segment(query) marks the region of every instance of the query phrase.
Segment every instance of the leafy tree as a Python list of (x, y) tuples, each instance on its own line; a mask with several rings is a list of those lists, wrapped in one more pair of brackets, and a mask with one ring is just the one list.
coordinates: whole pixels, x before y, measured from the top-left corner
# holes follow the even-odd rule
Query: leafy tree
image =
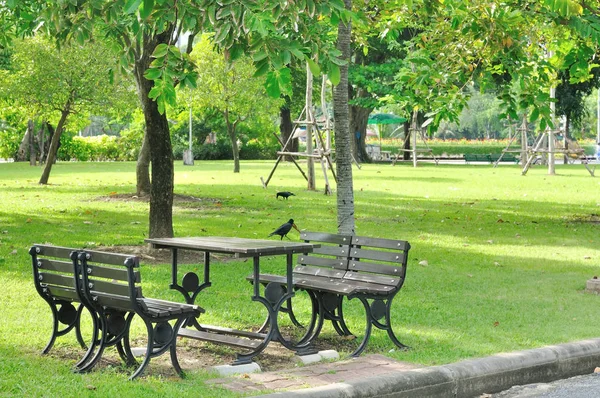
[[(133, 70), (146, 123), (146, 133), (141, 154), (145, 153), (144, 147), (149, 148), (152, 165), (152, 179), (149, 221), (151, 237), (173, 236), (172, 219), (173, 185), (173, 158), (166, 109), (176, 101), (175, 86), (193, 87), (196, 76), (188, 56), (192, 49), (194, 37), (203, 30), (215, 30), (215, 44), (226, 52), (229, 60), (234, 61), (244, 53), (251, 54), (258, 75), (266, 75), (267, 90), (274, 98), (289, 91), (289, 64), (292, 57), (307, 59), (309, 54), (322, 54), (319, 60), (326, 68), (335, 71), (339, 70), (335, 63), (337, 53), (334, 48), (313, 35), (312, 28), (314, 19), (347, 17), (341, 0), (309, 1), (293, 4), (276, 0), (260, 1), (245, 0), (225, 2), (214, 0), (100, 0), (78, 1), (51, 0), (44, 2), (24, 0), (0, 3), (0, 23), (8, 32), (17, 33), (32, 31), (37, 25), (47, 30), (61, 42), (72, 40), (82, 43), (91, 39), (96, 31), (114, 40), (122, 50), (120, 65), (122, 70)], [(182, 52), (175, 44), (183, 32), (191, 32)]]
[[(51, 142), (45, 166), (39, 184), (47, 184), (52, 166), (56, 157), (61, 135), (73, 114), (77, 117), (81, 127), (91, 112), (109, 110), (120, 99), (126, 98), (128, 94), (126, 83), (114, 88), (109, 82), (108, 71), (111, 52), (100, 43), (84, 46), (75, 43), (64, 46), (59, 50), (45, 37), (37, 36), (25, 40), (15, 47), (12, 59), (13, 70), (0, 78), (3, 82), (3, 96), (27, 108), (30, 115), (36, 115), (45, 120), (56, 121), (56, 127)], [(70, 121), (77, 123), (77, 119)]]
[(253, 77), (255, 70), (249, 58), (242, 57), (230, 63), (225, 58), (222, 54), (214, 50), (213, 45), (208, 36), (203, 36), (190, 56), (197, 66), (199, 72), (196, 89), (192, 91), (194, 105), (203, 108), (212, 108), (219, 111), (223, 116), (228, 136), (231, 143), (234, 162), (234, 173), (239, 173), (240, 169), (238, 138), (238, 126), (252, 119), (268, 118), (276, 115), (281, 101), (268, 96), (263, 85), (263, 80)]

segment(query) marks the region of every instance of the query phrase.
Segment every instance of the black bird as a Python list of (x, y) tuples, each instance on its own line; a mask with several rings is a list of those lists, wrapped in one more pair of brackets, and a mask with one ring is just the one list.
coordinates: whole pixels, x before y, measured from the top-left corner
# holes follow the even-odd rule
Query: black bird
[(295, 224), (293, 219), (290, 219), (288, 222), (282, 225), (270, 234), (269, 237), (273, 235), (280, 235), (282, 241), (283, 237), (287, 237), (287, 235), (292, 228), (296, 229), (299, 233), (300, 232), (296, 225)]
[(277, 200), (280, 196), (286, 199), (287, 200), (289, 196), (294, 196), (296, 195), (291, 192), (285, 191), (281, 191), (283, 192), (277, 192), (276, 197)]

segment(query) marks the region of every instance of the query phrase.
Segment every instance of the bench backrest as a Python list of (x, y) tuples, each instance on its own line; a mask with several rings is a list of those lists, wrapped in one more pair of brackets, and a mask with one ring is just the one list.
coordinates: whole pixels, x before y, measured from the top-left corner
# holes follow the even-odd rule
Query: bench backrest
[(300, 237), (306, 242), (321, 244), (321, 247), (314, 249), (313, 253), (299, 255), (297, 259), (298, 265), (293, 272), (308, 275), (313, 275), (328, 276), (334, 278), (341, 278), (348, 268), (348, 256), (350, 248), (351, 239), (351, 235), (344, 235), (302, 231)]
[(407, 241), (357, 236), (353, 236), (349, 256), (348, 272), (344, 276), (345, 279), (360, 281), (373, 285), (374, 290), (381, 290), (388, 291), (399, 289), (404, 282), (410, 245)]
[(88, 299), (96, 305), (129, 311), (134, 310), (136, 306), (136, 299), (141, 298), (142, 294), (140, 283), (141, 279), (139, 269), (139, 258), (135, 256), (122, 254), (87, 250), (81, 250), (79, 256), (79, 265), (85, 287), (85, 293)]
[(77, 290), (75, 275), (75, 266), (77, 251), (70, 248), (47, 245), (35, 244), (29, 250), (32, 260), (34, 283), (39, 294), (49, 299), (57, 299), (67, 301), (80, 301)]

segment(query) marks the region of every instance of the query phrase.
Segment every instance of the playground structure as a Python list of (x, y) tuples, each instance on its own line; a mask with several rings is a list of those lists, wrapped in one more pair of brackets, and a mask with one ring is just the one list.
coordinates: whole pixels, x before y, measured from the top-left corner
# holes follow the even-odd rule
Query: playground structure
[[(413, 111), (411, 127), (410, 127), (409, 131), (411, 139), (411, 145), (410, 149), (399, 148), (399, 152), (392, 160), (392, 166), (394, 166), (404, 152), (410, 152), (413, 164), (413, 167), (417, 167), (418, 159), (418, 153), (430, 153), (434, 160), (436, 165), (438, 165), (438, 158), (433, 154), (433, 150), (428, 146), (427, 141), (423, 130), (425, 129), (428, 123), (423, 123), (418, 129), (417, 124), (417, 110)], [(426, 148), (425, 149), (417, 148), (417, 139), (420, 138), (424, 144)]]
[[(519, 127), (514, 129), (516, 133), (512, 134), (514, 124), (509, 131), (509, 142), (498, 159), (494, 163), (495, 168), (506, 153), (519, 153), (522, 166), (522, 175), (526, 175), (530, 167), (535, 164), (540, 163), (548, 164), (550, 175), (554, 170), (555, 154), (562, 154), (567, 162), (572, 163), (579, 159), (592, 177), (595, 175), (595, 166), (590, 167), (590, 162), (585, 154), (585, 150), (575, 141), (566, 138), (562, 130), (557, 130), (547, 129), (536, 136), (530, 136), (527, 126), (526, 116), (524, 116), (522, 122)], [(521, 147), (519, 150), (509, 149), (515, 140), (520, 141)], [(529, 141), (534, 144), (528, 145)]]
[[(282, 146), (282, 150), (277, 152), (278, 157), (274, 166), (266, 180), (261, 177), (263, 188), (267, 187), (279, 164), (285, 156), (289, 156), (296, 167), (307, 181), (309, 190), (314, 190), (314, 160), (319, 159), (323, 173), (325, 182), (325, 194), (330, 195), (332, 192), (328, 176), (327, 169), (330, 169), (333, 177), (337, 183), (337, 180), (331, 158), (331, 132), (332, 128), (325, 105), (325, 90), (327, 77), (324, 75), (322, 80), (321, 99), (322, 112), (325, 119), (323, 126), (324, 130), (321, 129), (312, 109), (312, 75), (307, 65), (307, 85), (305, 106), (299, 116), (298, 120), (294, 121), (292, 132), (285, 143), (275, 134), (276, 138)], [(306, 131), (306, 152), (292, 152), (287, 149), (301, 127), (305, 127)], [(308, 174), (303, 170), (293, 156), (307, 158), (307, 164)], [(313, 150), (313, 134), (315, 147)], [(324, 132), (325, 140), (323, 137)]]

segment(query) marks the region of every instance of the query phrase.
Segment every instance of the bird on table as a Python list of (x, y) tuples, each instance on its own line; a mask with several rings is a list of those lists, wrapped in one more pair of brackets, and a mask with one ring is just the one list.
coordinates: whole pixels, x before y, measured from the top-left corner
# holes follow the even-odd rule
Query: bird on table
[(289, 196), (294, 196), (296, 195), (291, 192), (286, 191), (276, 192), (276, 198), (277, 200), (280, 196), (286, 199), (287, 200)]
[(296, 229), (299, 233), (300, 232), (296, 225), (295, 224), (293, 219), (290, 219), (288, 222), (282, 225), (270, 234), (269, 237), (275, 235), (280, 235), (282, 241), (283, 237), (287, 237), (287, 235), (292, 228)]

